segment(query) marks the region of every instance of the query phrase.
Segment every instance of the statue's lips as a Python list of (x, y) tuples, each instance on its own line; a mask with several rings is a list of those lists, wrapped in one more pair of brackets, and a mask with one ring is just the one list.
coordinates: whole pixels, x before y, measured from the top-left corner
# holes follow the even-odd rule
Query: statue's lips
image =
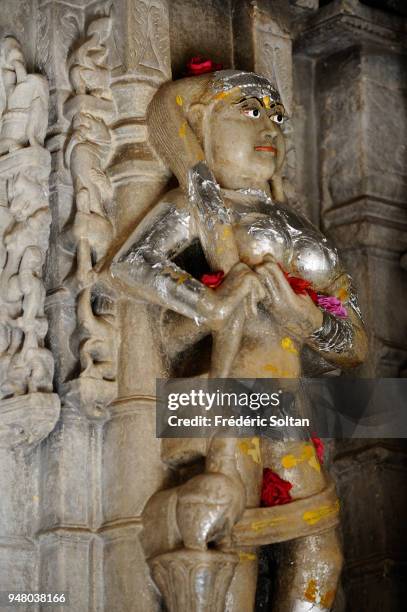
[(256, 146), (255, 149), (257, 151), (269, 152), (270, 153), (277, 154), (277, 150), (274, 146), (270, 145), (264, 145), (260, 146)]

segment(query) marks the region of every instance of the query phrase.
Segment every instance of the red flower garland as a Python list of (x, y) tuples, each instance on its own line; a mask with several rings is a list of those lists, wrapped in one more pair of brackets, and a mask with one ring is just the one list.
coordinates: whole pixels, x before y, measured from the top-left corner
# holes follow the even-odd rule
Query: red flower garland
[(318, 303), (318, 297), (317, 293), (313, 290), (309, 281), (296, 277), (292, 276), (287, 272), (282, 269), (283, 272), (286, 279), (289, 283), (292, 289), (296, 294), (303, 295), (307, 294), (311, 297), (312, 301), (316, 304)]
[(197, 56), (190, 59), (187, 64), (187, 75), (194, 76), (220, 70), (223, 68), (223, 65), (219, 63), (215, 63), (212, 59), (204, 59), (200, 56)]
[[(313, 290), (310, 282), (299, 277), (292, 276), (282, 268), (280, 264), (279, 265), (287, 281), (294, 292), (299, 295), (309, 295), (313, 302), (324, 309), (340, 317), (346, 317), (347, 313), (340, 300), (332, 296), (324, 296)], [(225, 275), (223, 271), (219, 271), (208, 274), (204, 274), (201, 278), (202, 283), (211, 288), (216, 288), (223, 282)], [(331, 301), (336, 302), (333, 306), (325, 303)]]
[(262, 506), (270, 507), (278, 505), (283, 505), (293, 501), (289, 492), (293, 486), (290, 482), (284, 480), (269, 468), (265, 468), (263, 471), (263, 478), (261, 494), (261, 502)]

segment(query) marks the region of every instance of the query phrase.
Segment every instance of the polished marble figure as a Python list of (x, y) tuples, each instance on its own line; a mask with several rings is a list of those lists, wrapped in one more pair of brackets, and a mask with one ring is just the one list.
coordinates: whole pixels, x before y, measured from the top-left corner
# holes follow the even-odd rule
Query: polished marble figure
[[(285, 202), (282, 174), (285, 152), (282, 124), (287, 120), (280, 95), (267, 79), (257, 74), (235, 70), (222, 70), (164, 84), (150, 103), (147, 116), (151, 145), (177, 178), (179, 186), (165, 194), (141, 222), (117, 254), (111, 266), (112, 275), (149, 302), (163, 307), (161, 330), (168, 340), (168, 373), (175, 376), (183, 359), (190, 359), (181, 374), (220, 377), (297, 379), (302, 376), (303, 351), (337, 368), (355, 367), (364, 360), (367, 343), (355, 290), (334, 246), (317, 228)], [(278, 585), (273, 610), (280, 612), (331, 611), (343, 561), (337, 532), (338, 501), (328, 473), (310, 440), (228, 439), (215, 438), (207, 440), (163, 440), (162, 460), (184, 474), (189, 466), (202, 462), (203, 468), (177, 486), (156, 493), (147, 504), (144, 543), (152, 574), (170, 610), (221, 610), (248, 612), (254, 609), (258, 546), (282, 541)], [(264, 467), (291, 484), (291, 503), (270, 508), (260, 508)], [(197, 261), (203, 261), (202, 270), (219, 276), (217, 286), (204, 284)], [(247, 516), (261, 516), (265, 528), (251, 535)], [(293, 517), (294, 532), (286, 529), (284, 520), (306, 503), (308, 510)], [(295, 291), (292, 279), (300, 279), (308, 290)], [(209, 361), (199, 351), (209, 337)], [(314, 520), (306, 520), (307, 512), (314, 512)]]

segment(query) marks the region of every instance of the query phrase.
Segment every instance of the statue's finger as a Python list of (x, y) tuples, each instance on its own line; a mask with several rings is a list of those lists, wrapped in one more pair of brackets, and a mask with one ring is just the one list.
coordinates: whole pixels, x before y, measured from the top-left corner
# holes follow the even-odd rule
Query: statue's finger
[(257, 301), (256, 296), (252, 293), (250, 296), (250, 309), (251, 313), (253, 316), (257, 316), (258, 312), (257, 311)]
[(275, 282), (274, 279), (269, 276), (265, 276), (264, 279), (264, 283), (268, 291), (268, 293), (271, 297), (275, 305), (280, 304), (282, 301), (281, 291), (279, 290), (278, 286)]
[(273, 263), (267, 264), (267, 269), (270, 276), (273, 280), (279, 289), (288, 299), (292, 299), (295, 294), (287, 280), (284, 275), (284, 274), (278, 265)]

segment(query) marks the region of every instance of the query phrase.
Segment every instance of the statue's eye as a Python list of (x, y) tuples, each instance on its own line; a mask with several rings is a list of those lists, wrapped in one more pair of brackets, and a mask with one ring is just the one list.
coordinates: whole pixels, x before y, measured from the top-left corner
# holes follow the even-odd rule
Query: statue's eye
[(277, 115), (273, 115), (269, 118), (274, 122), (280, 124), (282, 124), (284, 121), (284, 116), (281, 114), (275, 114)]
[(245, 109), (243, 112), (245, 115), (256, 119), (260, 117), (260, 109), (256, 108), (252, 108), (254, 109)]

